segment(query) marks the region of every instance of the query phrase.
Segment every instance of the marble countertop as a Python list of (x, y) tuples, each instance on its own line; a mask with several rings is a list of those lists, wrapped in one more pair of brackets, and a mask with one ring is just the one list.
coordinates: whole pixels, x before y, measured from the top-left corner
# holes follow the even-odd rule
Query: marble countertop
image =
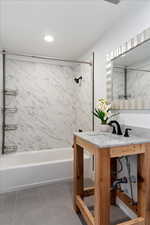
[(132, 129), (130, 137), (124, 137), (122, 134), (121, 136), (119, 135), (103, 132), (77, 132), (73, 134), (95, 145), (100, 148), (105, 148), (119, 146), (124, 146), (133, 144), (137, 144), (150, 143), (150, 129), (141, 128), (135, 127), (129, 127), (132, 128)]

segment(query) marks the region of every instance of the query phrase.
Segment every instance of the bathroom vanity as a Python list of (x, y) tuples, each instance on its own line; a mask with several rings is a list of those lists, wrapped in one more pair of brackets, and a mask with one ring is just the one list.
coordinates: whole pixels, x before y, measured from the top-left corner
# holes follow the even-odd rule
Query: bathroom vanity
[[(77, 213), (80, 211), (88, 225), (110, 225), (110, 205), (115, 203), (117, 197), (119, 197), (130, 209), (136, 213), (137, 218), (117, 225), (150, 225), (150, 140), (149, 136), (139, 135), (135, 134), (127, 138), (123, 136), (115, 135), (110, 133), (90, 132), (83, 133), (75, 133), (74, 138), (74, 208)], [(111, 190), (112, 183), (115, 179), (114, 174), (110, 173), (116, 169), (117, 169), (116, 162), (116, 158), (131, 155), (138, 155), (138, 201), (136, 205), (131, 204), (131, 199), (123, 192), (115, 190)], [(95, 183), (94, 187), (84, 187), (84, 159), (83, 155), (85, 150), (91, 153), (95, 156)], [(84, 198), (91, 195), (95, 195), (94, 213), (92, 214), (89, 210), (84, 201)]]

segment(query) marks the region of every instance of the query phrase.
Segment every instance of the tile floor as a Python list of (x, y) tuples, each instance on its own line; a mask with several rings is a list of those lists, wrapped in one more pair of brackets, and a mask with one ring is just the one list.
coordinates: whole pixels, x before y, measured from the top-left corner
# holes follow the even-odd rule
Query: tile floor
[[(77, 215), (74, 211), (72, 207), (72, 185), (70, 181), (66, 181), (64, 182), (59, 182), (39, 187), (27, 190), (10, 193), (0, 195), (0, 225), (78, 225), (85, 224), (82, 218)], [(119, 223), (128, 219), (118, 207), (114, 207), (111, 211), (112, 225)], [(92, 200), (90, 197), (87, 201), (90, 207)], [(124, 219), (121, 218), (124, 217)]]

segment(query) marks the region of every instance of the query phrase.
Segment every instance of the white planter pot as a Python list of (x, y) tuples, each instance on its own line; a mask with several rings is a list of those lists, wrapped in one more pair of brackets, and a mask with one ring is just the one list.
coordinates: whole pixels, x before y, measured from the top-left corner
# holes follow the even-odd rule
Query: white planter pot
[(102, 132), (111, 132), (112, 129), (109, 125), (105, 124), (100, 124), (99, 131)]

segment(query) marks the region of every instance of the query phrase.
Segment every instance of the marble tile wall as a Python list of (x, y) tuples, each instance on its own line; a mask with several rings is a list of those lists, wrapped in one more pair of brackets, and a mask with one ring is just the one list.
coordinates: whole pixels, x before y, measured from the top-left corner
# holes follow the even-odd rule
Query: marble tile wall
[(91, 73), (92, 68), (91, 66), (82, 64), (83, 65), (78, 66), (74, 69), (74, 73), (75, 77), (79, 77), (82, 76), (82, 80), (79, 85), (75, 83), (75, 91), (76, 95), (75, 99), (76, 117), (76, 130), (82, 129), (84, 131), (90, 131), (92, 128), (92, 77)]
[(78, 86), (73, 80), (76, 75), (76, 70), (68, 66), (51, 65), (47, 63), (32, 62), (6, 58), (6, 75), (7, 73), (6, 85), (8, 89), (13, 89), (17, 90), (17, 96), (7, 96), (7, 107), (17, 107), (17, 112), (13, 114), (7, 113), (6, 120), (8, 124), (17, 124), (18, 129), (14, 131), (6, 131), (6, 145), (18, 145), (18, 151), (28, 151), (52, 148), (60, 148), (72, 145), (73, 139), (73, 132), (79, 128), (88, 130), (90, 127), (91, 99), (89, 86), (91, 86), (89, 75), (90, 77), (91, 75), (86, 67), (91, 67), (87, 65), (82, 67), (79, 66), (78, 73), (83, 72), (84, 79), (82, 85)]

